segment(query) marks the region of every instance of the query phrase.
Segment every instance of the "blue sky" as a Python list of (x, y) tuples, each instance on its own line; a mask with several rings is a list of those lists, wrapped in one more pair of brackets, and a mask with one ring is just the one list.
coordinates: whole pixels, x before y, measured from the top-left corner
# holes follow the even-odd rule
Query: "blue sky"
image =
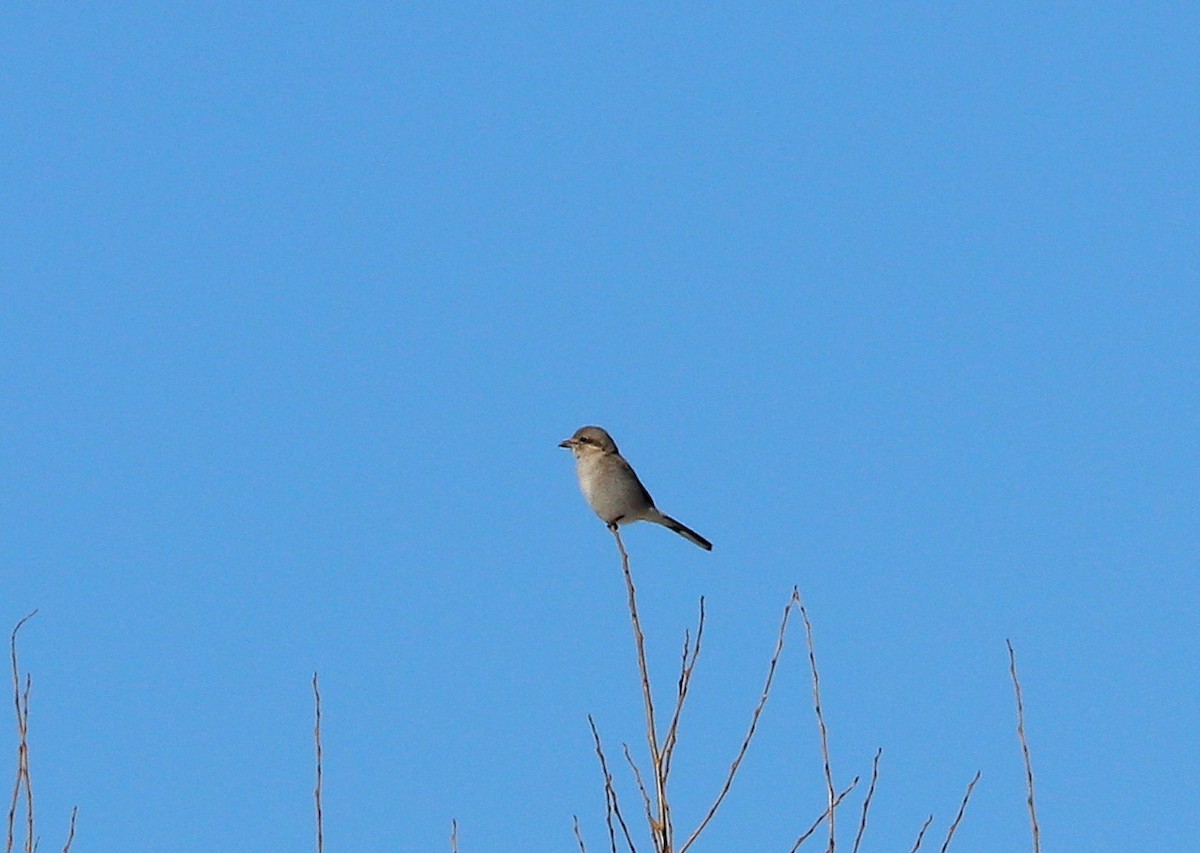
[[(983, 771), (954, 850), (1011, 851), (1030, 847), (1005, 638), (1018, 648), (1045, 849), (1103, 851), (1200, 847), (1198, 542), (1200, 13), (1182, 4), (928, 7), (827, 4), (518, 4), (95, 6), (57, 3), (6, 7), (0, 32), (5, 101), (0, 138), (1, 625), (40, 608), (22, 635), (23, 665), (33, 672), (33, 773), (43, 845), (60, 845), (71, 805), (80, 805), (77, 851), (312, 850), (311, 672), (322, 674), (327, 850), (444, 850), (455, 817), (462, 851), (570, 850), (576, 813), (593, 850), (606, 849), (602, 791), (585, 715), (593, 713), (608, 744), (642, 747), (640, 697), (619, 565), (611, 537), (582, 501), (562, 439), (586, 422), (607, 426), (663, 508), (716, 543), (709, 555), (657, 526), (628, 529), (653, 668), (665, 692), (701, 594), (709, 625), (676, 763), (675, 814), (684, 827), (703, 815), (750, 718), (790, 588), (800, 586), (814, 622), (836, 781), (845, 784), (885, 750), (864, 851), (908, 849), (928, 813), (939, 845), (971, 775)], [(823, 782), (801, 633), (794, 631), (743, 775), (699, 850), (783, 850), (823, 808)]]

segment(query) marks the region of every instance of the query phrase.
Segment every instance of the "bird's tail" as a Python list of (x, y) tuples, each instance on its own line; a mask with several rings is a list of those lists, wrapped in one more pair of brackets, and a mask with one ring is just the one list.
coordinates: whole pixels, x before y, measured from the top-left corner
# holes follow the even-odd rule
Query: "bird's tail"
[(707, 551), (711, 551), (713, 546), (709, 541), (694, 531), (673, 518), (658, 511), (658, 518), (650, 519), (664, 526), (682, 536)]

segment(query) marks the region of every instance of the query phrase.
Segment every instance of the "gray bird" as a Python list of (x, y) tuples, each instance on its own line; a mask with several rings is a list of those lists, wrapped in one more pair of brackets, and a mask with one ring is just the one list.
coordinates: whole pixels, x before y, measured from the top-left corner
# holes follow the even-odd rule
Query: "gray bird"
[(592, 509), (613, 531), (620, 525), (643, 520), (663, 525), (706, 550), (712, 550), (712, 544), (694, 531), (657, 509), (651, 497), (628, 462), (621, 456), (614, 441), (605, 429), (597, 426), (584, 426), (577, 430), (572, 437), (560, 443), (560, 447), (571, 449), (575, 458), (577, 474), (581, 490)]

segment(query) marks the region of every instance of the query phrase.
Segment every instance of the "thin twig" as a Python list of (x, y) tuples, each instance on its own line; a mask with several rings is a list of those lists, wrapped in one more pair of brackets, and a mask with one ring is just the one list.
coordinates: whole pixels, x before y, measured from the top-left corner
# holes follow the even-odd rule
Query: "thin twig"
[(458, 828), (456, 819), (452, 819), (452, 829), (450, 838), (451, 848), (451, 853), (458, 853)]
[(798, 588), (793, 589), (793, 599), (797, 602), (804, 623), (812, 680), (812, 688), (816, 718), (818, 722), (828, 801), (830, 806), (828, 825), (829, 837), (827, 853), (834, 853), (836, 842), (835, 801), (836, 792), (833, 780), (828, 744), (828, 731), (823, 715), (820, 694), (820, 679), (815, 656), (812, 627), (807, 611), (800, 597)]
[(606, 801), (606, 816), (612, 853), (616, 853), (617, 843), (612, 819), (615, 816), (621, 828), (627, 844), (630, 850), (636, 852), (629, 830), (621, 811), (599, 734), (593, 718), (589, 713), (588, 720), (594, 739), (595, 750), (599, 759), (604, 778)]
[(794, 589), (793, 594), (784, 610), (773, 655), (770, 661), (767, 675), (759, 701), (753, 712), (747, 733), (731, 766), (719, 794), (703, 819), (680, 848), (679, 853), (685, 853), (713, 818), (729, 791), (735, 776), (754, 736), (758, 722), (769, 696), (778, 662), (782, 653), (788, 621), (794, 606), (799, 602), (798, 591)]
[(610, 529), (614, 536), (622, 559), (622, 568), (627, 588), (628, 605), (632, 623), (642, 684), (648, 741), (657, 802), (657, 818), (650, 821), (650, 829), (656, 851), (667, 851), (671, 850), (671, 839), (672, 831), (661, 752), (659, 748), (650, 678), (645, 653), (645, 639), (641, 627), (637, 608), (635, 587), (629, 565), (629, 558), (616, 524), (611, 524)]
[(623, 749), (627, 762), (631, 768), (634, 775), (637, 786), (641, 795), (648, 823), (653, 823), (652, 805), (647, 791), (644, 784), (642, 775), (640, 770), (633, 758), (630, 750), (628, 744), (622, 744)]
[(605, 816), (608, 833), (610, 840), (610, 847), (611, 853), (616, 853), (617, 847), (614, 820), (614, 808), (613, 804), (614, 794), (611, 775), (608, 769), (600, 738), (593, 718), (589, 713), (588, 720), (594, 739), (594, 747), (600, 762), (604, 783), (605, 804), (606, 810)]
[(910, 853), (917, 853), (921, 845), (927, 830), (934, 819), (934, 815), (932, 813), (926, 820), (921, 827), (913, 847), (911, 848)]
[[(15, 831), (15, 821), (18, 804), (23, 786), (24, 774), (21, 762), (21, 749), (19, 740), (18, 749), (18, 765), (8, 815), (7, 830), (7, 839), (5, 853), (12, 853)], [(18, 729), (20, 725), (20, 717), (18, 712)]]
[(573, 815), (573, 826), (574, 834), (580, 849), (580, 853), (586, 853), (586, 847), (581, 832), (579, 824), (579, 820), (577, 815)]
[[(801, 834), (788, 853), (795, 853), (802, 844), (818, 829), (821, 824), (831, 812), (831, 808), (827, 806), (826, 810), (813, 822), (805, 832)], [(836, 808), (842, 801), (857, 785), (861, 778), (856, 776), (847, 788), (840, 792), (834, 801), (833, 808)]]
[(976, 784), (979, 780), (981, 776), (981, 771), (977, 771), (974, 777), (968, 786), (962, 800), (957, 814), (950, 827), (941, 849), (941, 853), (946, 853), (949, 847), (951, 841), (964, 815), (969, 799)]
[(10, 640), (10, 650), (15, 712), (18, 731), (18, 764), (8, 815), (6, 853), (11, 853), (15, 839), (15, 820), (22, 789), (24, 789), (27, 814), (27, 827), (26, 850), (32, 852), (34, 824), (28, 749), (29, 694), (32, 680), (27, 674), (25, 681), (25, 689), (22, 694), (17, 649), (17, 637), (20, 629), (39, 611), (35, 609), (20, 620), (14, 628)]
[(315, 704), (315, 715), (314, 736), (316, 760), (316, 780), (314, 792), (316, 821), (317, 853), (323, 853), (324, 848), (323, 829), (323, 811), (322, 794), (323, 772), (323, 756), (321, 736), (321, 697), (319, 689), (318, 676), (314, 671), (312, 682)]
[(1024, 760), (1028, 795), (1027, 802), (1031, 821), (1033, 846), (1034, 853), (1040, 853), (1040, 830), (1036, 812), (1034, 790), (1034, 779), (1029, 748), (1024, 725), (1023, 696), (1018, 676), (1014, 649), (1011, 642), (1006, 639), (1010, 663), (1010, 673), (1014, 687), (1017, 707), (1018, 723), (1017, 730)]
[(868, 813), (877, 784), (879, 763), (883, 748), (878, 748), (872, 763), (872, 774), (868, 790), (863, 804), (859, 826), (852, 849), (852, 853), (858, 853), (867, 823)]
[(75, 835), (78, 808), (76, 805), (72, 810), (70, 821), (68, 837), (61, 853), (70, 853), (70, 849)]
[[(26, 815), (26, 830), (25, 853), (34, 853), (36, 842), (36, 837), (34, 827), (34, 809), (29, 754), (27, 739), (29, 728), (30, 695), (31, 687), (31, 674), (27, 672), (25, 676), (25, 685), (22, 698), (22, 718), (21, 722), (22, 738), (21, 753), (24, 776)], [(15, 635), (14, 638), (14, 666), (16, 662), (15, 655)]]
[(692, 676), (700, 653), (705, 623), (705, 600), (702, 595), (699, 600), (699, 614), (695, 645), (689, 650), (689, 636), (686, 631), (684, 641), (675, 707), (664, 739), (663, 754), (664, 775), (669, 777), (671, 761), (677, 741), (678, 728), (681, 715), (688, 693)]

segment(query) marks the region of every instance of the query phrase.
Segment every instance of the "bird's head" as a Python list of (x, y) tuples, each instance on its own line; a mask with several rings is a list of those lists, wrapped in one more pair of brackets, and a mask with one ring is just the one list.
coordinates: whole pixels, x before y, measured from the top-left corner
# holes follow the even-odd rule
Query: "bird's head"
[(597, 426), (585, 426), (580, 428), (568, 439), (561, 442), (559, 446), (570, 449), (577, 458), (591, 453), (617, 453), (617, 446), (607, 431)]

